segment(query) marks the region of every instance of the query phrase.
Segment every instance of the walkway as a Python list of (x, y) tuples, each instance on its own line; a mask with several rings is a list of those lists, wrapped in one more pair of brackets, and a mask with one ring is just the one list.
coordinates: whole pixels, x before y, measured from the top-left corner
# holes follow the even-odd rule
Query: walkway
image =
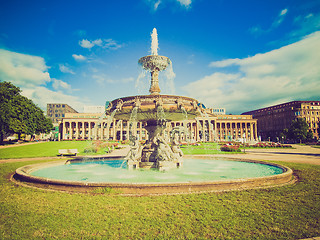
[(253, 160), (263, 160), (278, 161), (298, 163), (312, 164), (316, 165), (320, 165), (320, 148), (316, 148), (308, 146), (297, 145), (293, 145), (293, 149), (289, 148), (285, 149), (246, 149), (246, 154), (232, 154), (228, 155), (224, 154), (216, 155), (217, 156), (232, 158), (237, 158)]

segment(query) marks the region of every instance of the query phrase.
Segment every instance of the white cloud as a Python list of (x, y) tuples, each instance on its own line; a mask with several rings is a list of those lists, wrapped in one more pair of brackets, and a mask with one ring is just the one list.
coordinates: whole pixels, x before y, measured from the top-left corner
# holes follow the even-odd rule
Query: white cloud
[(181, 6), (186, 9), (189, 9), (191, 7), (192, 1), (193, 0), (173, 0), (175, 1), (169, 0), (145, 0), (146, 3), (151, 7), (152, 11), (157, 11), (159, 7), (160, 3), (162, 7), (170, 5), (172, 2), (176, 2), (177, 3)]
[(50, 76), (48, 72), (48, 66), (46, 66), (45, 60), (41, 57), (24, 54), (14, 52), (2, 49), (0, 49), (0, 80), (5, 81), (9, 81), (16, 85), (21, 87), (26, 86), (32, 87), (30, 86), (40, 85), (50, 81)]
[(279, 14), (277, 18), (276, 18), (272, 24), (271, 28), (268, 30), (270, 31), (278, 27), (283, 21), (288, 11), (288, 9), (283, 9)]
[(71, 90), (71, 85), (61, 80), (55, 79), (53, 77), (52, 81), (52, 85), (55, 90)]
[(161, 1), (162, 0), (158, 0), (158, 1), (154, 3), (154, 10), (156, 11), (157, 10), (159, 5), (160, 5)]
[(94, 44), (88, 40), (86, 39), (84, 39), (80, 41), (79, 44), (81, 47), (90, 49), (96, 44)]
[(66, 103), (71, 106), (75, 109), (79, 111), (81, 111), (82, 110), (84, 105), (86, 105), (90, 104), (88, 100), (81, 98), (69, 95), (63, 94), (65, 93), (50, 90), (45, 87), (41, 86), (37, 86), (39, 87), (32, 88), (28, 88), (22, 89), (22, 94), (27, 97), (33, 100), (35, 104), (36, 104), (45, 111), (47, 103)]
[(288, 11), (288, 9), (283, 9), (280, 13), (279, 15), (282, 16), (282, 15), (286, 15)]
[(235, 59), (229, 59), (220, 61), (212, 62), (208, 65), (211, 67), (224, 67), (233, 65), (239, 63), (241, 60), (237, 58)]
[(189, 7), (191, 5), (192, 1), (190, 0), (177, 0), (182, 6)]
[(73, 54), (72, 57), (77, 61), (85, 61), (87, 58), (84, 56), (80, 54), (81, 55)]
[(64, 73), (68, 73), (75, 74), (75, 72), (74, 72), (68, 67), (62, 64), (59, 64), (59, 70)]
[(104, 39), (104, 42), (102, 47), (105, 48), (114, 50), (118, 49), (122, 47), (122, 45), (118, 44), (117, 43), (117, 42), (111, 39)]
[(266, 29), (262, 29), (259, 25), (252, 27), (249, 30), (249, 32), (257, 36), (259, 35), (268, 33), (279, 27), (284, 20), (286, 15), (287, 15), (288, 11), (287, 7), (286, 9), (281, 10), (277, 17), (275, 18), (270, 27)]
[(262, 54), (256, 54), (255, 56), (242, 59), (229, 59), (211, 63), (210, 66), (214, 66), (227, 67), (235, 65), (239, 66), (239, 71), (235, 74), (229, 74), (217, 72), (185, 86), (184, 89), (189, 95), (203, 102), (207, 105), (213, 107), (226, 107), (228, 112), (238, 113), (288, 101), (297, 100), (319, 99), (320, 86), (319, 82), (320, 76), (320, 51), (315, 51), (315, 49), (320, 49), (320, 32), (315, 32), (304, 39), (300, 41), (272, 51)]
[(304, 16), (302, 15), (297, 16), (294, 20), (294, 26), (297, 28), (290, 33), (290, 38), (294, 38), (294, 39), (298, 37), (304, 36), (311, 33), (315, 31), (319, 31), (320, 29), (320, 14), (318, 13), (310, 13)]
[(84, 48), (90, 49), (94, 47), (94, 46), (98, 46), (104, 48), (114, 50), (118, 49), (122, 47), (122, 45), (117, 43), (115, 40), (111, 39), (98, 39), (91, 41), (86, 39), (82, 39), (84, 40), (79, 41), (79, 45)]

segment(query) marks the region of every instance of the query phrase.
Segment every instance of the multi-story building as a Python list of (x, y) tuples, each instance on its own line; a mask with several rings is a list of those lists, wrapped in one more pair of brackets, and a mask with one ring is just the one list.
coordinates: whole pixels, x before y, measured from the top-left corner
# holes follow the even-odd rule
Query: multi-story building
[(280, 135), (283, 130), (290, 127), (293, 120), (297, 118), (304, 118), (308, 124), (310, 129), (313, 133), (314, 139), (319, 139), (319, 134), (317, 130), (319, 126), (320, 116), (320, 101), (294, 101), (272, 106), (252, 111), (243, 113), (245, 115), (251, 115), (258, 120), (258, 133), (262, 140), (271, 140), (275, 141), (280, 140)]
[(54, 126), (58, 126), (61, 121), (63, 117), (64, 118), (66, 113), (79, 113), (67, 104), (61, 103), (50, 103), (48, 104), (47, 105), (47, 117), (51, 119)]
[[(163, 134), (167, 137), (170, 137), (170, 132), (173, 128), (178, 129), (182, 132), (181, 141), (191, 141), (195, 142), (202, 141), (242, 141), (246, 138), (246, 141), (254, 141), (258, 140), (257, 133), (257, 120), (252, 118), (250, 115), (218, 115), (210, 113), (210, 109), (205, 112), (207, 112), (206, 116), (199, 117), (194, 120), (186, 120), (182, 121), (168, 122)], [(127, 121), (119, 120), (111, 120), (101, 114), (85, 113), (66, 113), (60, 124), (59, 139), (93, 139), (116, 140), (125, 140), (129, 139), (129, 132), (136, 136), (141, 140), (147, 140), (148, 137), (144, 122), (137, 122), (134, 126)]]

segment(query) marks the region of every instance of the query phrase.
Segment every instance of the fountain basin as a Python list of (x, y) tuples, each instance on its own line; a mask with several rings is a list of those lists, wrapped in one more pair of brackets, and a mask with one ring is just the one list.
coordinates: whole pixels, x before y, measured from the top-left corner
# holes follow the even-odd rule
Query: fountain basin
[(140, 121), (145, 122), (152, 120), (159, 119), (159, 107), (164, 115), (165, 116), (161, 116), (167, 121), (177, 121), (185, 119), (194, 119), (200, 115), (198, 105), (198, 101), (192, 98), (188, 97), (179, 96), (171, 95), (139, 95), (133, 96), (120, 98), (113, 100), (109, 105), (106, 111), (106, 115), (111, 115), (115, 111), (114, 118), (121, 120), (130, 120), (130, 117), (133, 110), (136, 106), (137, 110), (136, 121)]
[[(122, 158), (114, 158), (97, 159), (93, 159), (89, 161), (75, 160), (66, 165), (64, 161), (37, 164), (25, 166), (16, 170), (15, 179), (43, 188), (72, 191), (91, 192), (95, 188), (107, 187), (114, 189), (123, 194), (169, 194), (232, 190), (276, 186), (292, 182), (293, 178), (291, 169), (283, 166), (257, 161), (221, 159), (211, 158), (206, 157), (204, 158), (199, 157), (195, 158), (189, 157), (185, 159), (183, 168), (174, 169), (164, 172), (153, 170), (129, 170), (121, 167)], [(52, 177), (52, 173), (65, 175), (62, 179)], [(72, 179), (65, 171), (70, 174), (75, 171), (76, 178)], [(264, 174), (260, 175), (258, 168), (263, 170)], [(89, 175), (92, 170), (95, 172), (93, 177)], [(94, 168), (103, 170), (98, 173)], [(242, 165), (242, 170), (238, 167)]]
[(164, 70), (171, 62), (171, 61), (168, 57), (157, 55), (148, 55), (150, 56), (146, 56), (139, 59), (138, 63), (143, 66), (144, 69), (151, 71), (155, 70), (160, 71)]

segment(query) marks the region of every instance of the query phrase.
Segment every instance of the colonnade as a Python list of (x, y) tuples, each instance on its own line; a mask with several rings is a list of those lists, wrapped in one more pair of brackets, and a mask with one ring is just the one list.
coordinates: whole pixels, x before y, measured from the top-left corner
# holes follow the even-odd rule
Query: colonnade
[[(251, 141), (258, 140), (257, 133), (257, 120), (251, 118), (247, 119), (219, 119), (216, 117), (211, 117), (207, 118), (198, 118), (195, 120), (189, 120), (167, 123), (167, 127), (164, 131), (165, 137), (169, 138), (171, 130), (175, 129), (181, 132), (181, 141), (188, 141), (190, 140), (195, 142), (202, 141), (208, 142), (217, 141), (237, 141), (245, 139), (247, 141)], [(108, 121), (106, 118), (101, 121), (97, 119), (69, 119), (65, 118), (60, 124), (60, 129), (59, 140), (86, 139), (121, 140), (128, 140), (129, 138), (130, 131), (141, 140), (148, 140), (148, 135), (144, 127), (146, 123), (139, 122), (131, 123), (127, 121), (119, 120)]]

